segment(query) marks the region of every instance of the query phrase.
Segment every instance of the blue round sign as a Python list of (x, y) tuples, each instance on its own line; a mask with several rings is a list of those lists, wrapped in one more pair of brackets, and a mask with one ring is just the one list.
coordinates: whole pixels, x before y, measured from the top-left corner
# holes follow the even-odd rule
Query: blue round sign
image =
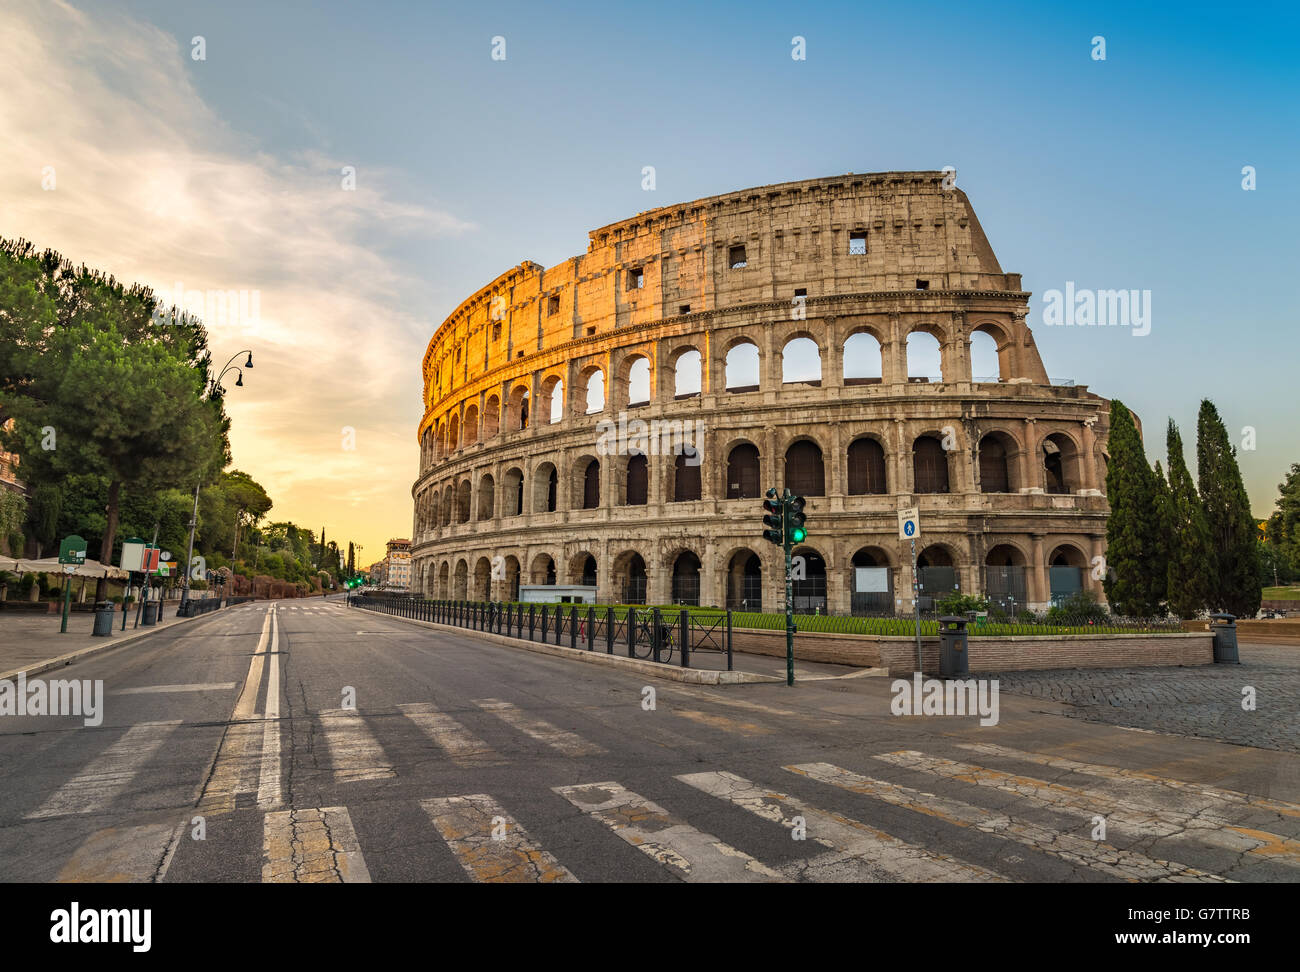
[(904, 534), (910, 537), (915, 534), (915, 525), (914, 521), (909, 520), (904, 523)]

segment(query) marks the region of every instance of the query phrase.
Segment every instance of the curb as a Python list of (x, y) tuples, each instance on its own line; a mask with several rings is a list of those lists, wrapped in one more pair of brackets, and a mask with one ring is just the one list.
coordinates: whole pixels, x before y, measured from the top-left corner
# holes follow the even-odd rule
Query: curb
[[(180, 622), (174, 622), (162, 627), (153, 626), (148, 630), (134, 630), (129, 634), (112, 637), (101, 644), (96, 644), (25, 667), (19, 668), (0, 674), (0, 681), (14, 679), (20, 674), (30, 677), (58, 668), (67, 666), (81, 660), (115, 648), (124, 646), (146, 636), (169, 630)], [(179, 619), (181, 621), (203, 620), (202, 616), (196, 618)], [(211, 612), (209, 616), (215, 616), (220, 612)]]
[(767, 682), (784, 682), (780, 677), (745, 672), (698, 669), (687, 669), (667, 664), (532, 641), (440, 623), (408, 618), (357, 608), (367, 614), (377, 615), (381, 618), (451, 633), (462, 633), (501, 645), (583, 662), (634, 671), (653, 677), (690, 684), (722, 685)]

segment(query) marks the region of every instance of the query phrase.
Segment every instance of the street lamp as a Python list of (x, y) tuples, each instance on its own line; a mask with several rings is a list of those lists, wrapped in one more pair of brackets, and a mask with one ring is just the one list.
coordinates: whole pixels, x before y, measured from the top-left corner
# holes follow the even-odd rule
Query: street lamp
[[(192, 513), (189, 523), (189, 536), (185, 568), (185, 578), (180, 610), (186, 613), (189, 599), (192, 568), (194, 537), (197, 521), (197, 511), (199, 499), (200, 484), (196, 483)], [(233, 363), (240, 354), (247, 354), (247, 359), (244, 368), (253, 369), (252, 349), (245, 349), (232, 356), (215, 378), (209, 381), (208, 390), (209, 399), (214, 395), (224, 396), (224, 389), (220, 382), (222, 377), (232, 369), (238, 372), (236, 387), (243, 387), (242, 370)]]

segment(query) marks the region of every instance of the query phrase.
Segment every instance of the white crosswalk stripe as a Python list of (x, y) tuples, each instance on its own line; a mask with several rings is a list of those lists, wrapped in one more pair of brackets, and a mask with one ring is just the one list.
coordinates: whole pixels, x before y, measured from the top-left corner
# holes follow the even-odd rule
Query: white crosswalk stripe
[(270, 812), (264, 815), (262, 882), (267, 883), (370, 883), (370, 876), (349, 813), (344, 806)]
[(1300, 841), (1277, 834), (1229, 825), (1205, 808), (1178, 808), (1126, 788), (1114, 793), (1103, 787), (1078, 788), (964, 762), (929, 756), (915, 751), (900, 751), (873, 757), (891, 764), (942, 778), (1012, 793), (1031, 803), (1088, 819), (1097, 816), (1105, 817), (1107, 825), (1141, 838), (1174, 838), (1177, 842), (1194, 841), (1220, 847), (1242, 855), (1251, 854), (1257, 860), (1267, 859), (1300, 867)]
[(980, 866), (929, 851), (853, 819), (815, 807), (777, 790), (761, 787), (740, 776), (727, 772), (705, 772), (678, 776), (677, 779), (750, 812), (794, 831), (802, 818), (809, 844), (823, 847), (825, 852), (807, 857), (795, 871), (799, 878), (815, 881), (1002, 882), (1004, 877)]
[(585, 740), (574, 732), (562, 729), (538, 717), (530, 715), (511, 703), (493, 699), (482, 699), (474, 701), (480, 708), (493, 713), (516, 729), (568, 756), (584, 756), (601, 754), (606, 751), (603, 747)]
[(554, 791), (605, 824), (621, 838), (689, 882), (781, 881), (783, 876), (745, 853), (675, 817), (656, 804), (626, 789), (617, 782), (554, 787)]
[(577, 878), (550, 854), (536, 845), (525, 830), (488, 794), (476, 794), (423, 800), (421, 806), (466, 873), (477, 883), (576, 883)]
[(354, 709), (322, 710), (318, 716), (330, 754), (335, 781), (340, 783), (391, 778), (397, 774), (375, 736), (368, 728), (362, 716)]
[(1131, 881), (1220, 881), (1217, 877), (1179, 863), (1155, 859), (1139, 853), (1118, 849), (1104, 842), (1054, 830), (1005, 813), (992, 812), (974, 805), (858, 774), (827, 763), (810, 763), (783, 767), (793, 773), (943, 820), (961, 827), (968, 827), (1016, 842), (1073, 864), (1091, 867), (1116, 878)]
[(497, 764), (505, 762), (495, 751), (456, 720), (438, 710), (430, 703), (399, 704), (398, 709), (425, 733), (427, 737), (459, 766), (477, 766)]
[(77, 776), (66, 782), (40, 807), (26, 816), (31, 819), (74, 814), (86, 814), (108, 809), (111, 802), (125, 791), (152, 756), (161, 748), (180, 721), (171, 721), (143, 723), (133, 726)]

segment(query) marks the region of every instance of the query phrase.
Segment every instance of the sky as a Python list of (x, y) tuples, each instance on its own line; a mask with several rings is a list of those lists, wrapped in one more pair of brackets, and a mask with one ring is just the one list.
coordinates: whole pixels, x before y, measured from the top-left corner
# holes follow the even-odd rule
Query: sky
[[(1178, 421), (1194, 473), (1195, 416), (1201, 397), (1214, 399), (1232, 435), (1256, 515), (1269, 514), (1285, 471), (1300, 458), (1297, 412), (1297, 213), (1300, 209), (1300, 14), (1293, 5), (971, 3), (924, 7), (880, 3), (610, 3), (246, 2), (6, 0), (0, 7), (0, 236), (25, 237), (74, 259), (204, 305), (217, 364), (250, 348), (256, 366), (227, 397), (234, 465), (261, 481), (276, 502), (271, 514), (362, 545), (361, 561), (377, 560), (388, 537), (409, 537), (421, 402), (420, 360), (434, 330), (462, 299), (523, 259), (550, 266), (585, 251), (588, 231), (647, 209), (754, 186), (833, 174), (954, 168), (1005, 271), (1020, 273), (1033, 296), (1028, 320), (1049, 374), (1123, 401), (1144, 419), (1149, 458), (1163, 460), (1166, 418)], [(1044, 294), (1068, 288), (1149, 292), (1149, 327), (1055, 327), (1044, 322)], [(223, 312), (207, 293), (244, 293), (246, 313)], [(655, 190), (642, 189), (642, 167), (655, 166)], [(805, 60), (792, 59), (793, 38), (804, 38)]]

